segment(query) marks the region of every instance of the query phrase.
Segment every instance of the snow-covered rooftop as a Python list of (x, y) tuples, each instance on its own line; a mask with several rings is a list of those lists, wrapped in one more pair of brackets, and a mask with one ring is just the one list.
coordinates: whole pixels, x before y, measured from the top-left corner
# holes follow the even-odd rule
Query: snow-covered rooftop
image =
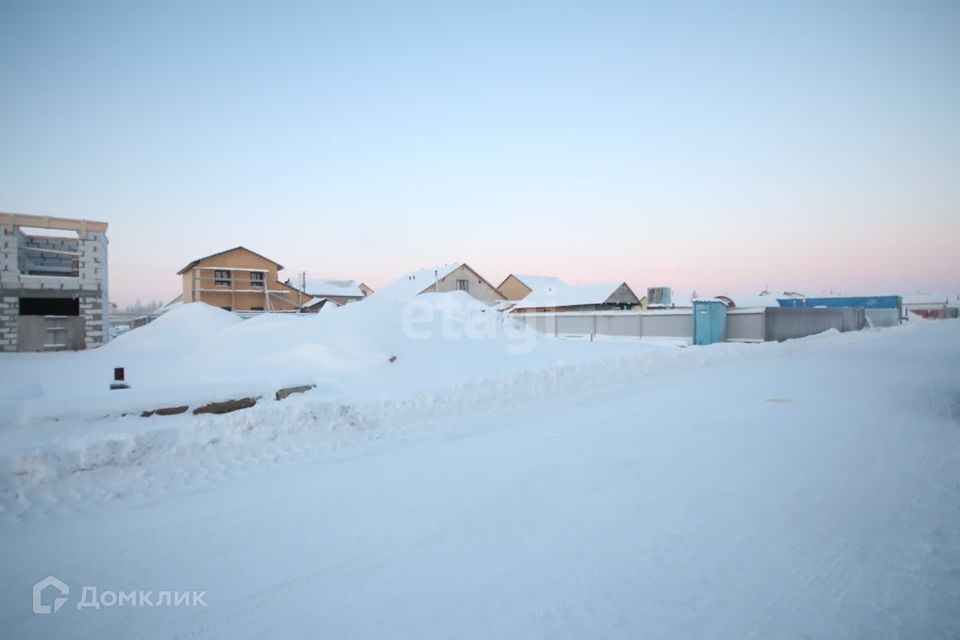
[[(356, 297), (361, 298), (365, 295), (360, 287), (360, 283), (353, 280), (314, 278), (307, 278), (305, 281), (304, 293), (316, 297), (327, 297), (331, 296), (344, 297)], [(293, 281), (289, 281), (290, 285), (299, 289), (299, 282)]]
[(902, 304), (945, 304), (948, 302), (949, 296), (945, 294), (921, 293), (923, 294), (906, 294), (902, 296)]
[(427, 268), (409, 272), (381, 288), (376, 293), (382, 298), (387, 297), (401, 301), (409, 301), (440, 279), (445, 277), (463, 265), (463, 262), (455, 262), (444, 265)]
[(779, 307), (778, 299), (789, 298), (805, 298), (804, 294), (787, 290), (778, 290), (766, 288), (758, 293), (725, 293), (714, 296), (717, 298), (724, 298), (732, 301), (737, 308), (756, 308)]
[(754, 308), (779, 307), (778, 298), (785, 297), (784, 295), (767, 292), (763, 292), (759, 294), (724, 294), (716, 296), (716, 298), (725, 298), (732, 301), (736, 308)]
[(549, 307), (561, 307), (600, 304), (605, 303), (624, 283), (620, 281), (612, 281), (600, 283), (583, 285), (550, 285), (542, 289), (535, 289), (527, 296), (516, 304), (515, 309), (523, 309)]
[(554, 287), (553, 288), (567, 286), (563, 281), (556, 277), (552, 276), (521, 274), (511, 274), (517, 279), (533, 291), (542, 290)]

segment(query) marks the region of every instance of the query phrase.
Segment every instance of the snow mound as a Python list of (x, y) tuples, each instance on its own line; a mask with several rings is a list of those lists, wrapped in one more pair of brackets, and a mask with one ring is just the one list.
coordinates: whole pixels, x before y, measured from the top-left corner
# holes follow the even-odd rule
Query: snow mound
[[(0, 407), (11, 417), (10, 424), (24, 425), (44, 418), (95, 417), (267, 393), (284, 386), (314, 384), (325, 398), (396, 396), (551, 366), (559, 361), (597, 360), (654, 348), (648, 345), (584, 345), (552, 340), (461, 292), (422, 295), (404, 303), (387, 296), (376, 296), (320, 314), (272, 314), (244, 320), (229, 312), (201, 303), (186, 304), (94, 351), (48, 354), (13, 354), (0, 360)], [(108, 390), (114, 367), (124, 367), (131, 388), (120, 392)]]
[(162, 315), (154, 321), (136, 330), (125, 333), (103, 347), (104, 350), (151, 350), (172, 349), (176, 351), (182, 351), (198, 344), (227, 329), (243, 322), (242, 318), (234, 313), (202, 303), (191, 303), (182, 305)]

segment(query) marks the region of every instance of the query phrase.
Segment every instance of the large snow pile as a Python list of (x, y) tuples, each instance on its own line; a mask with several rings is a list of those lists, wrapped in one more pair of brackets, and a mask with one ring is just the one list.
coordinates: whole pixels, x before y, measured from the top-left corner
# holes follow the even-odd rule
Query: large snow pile
[[(160, 406), (268, 394), (283, 386), (315, 384), (321, 397), (395, 395), (425, 390), (568, 362), (603, 359), (656, 348), (648, 345), (588, 345), (548, 339), (496, 312), (462, 292), (423, 295), (406, 303), (380, 295), (320, 314), (266, 315), (244, 321), (234, 314), (200, 303), (181, 305), (145, 327), (127, 333), (102, 348), (85, 352), (46, 354), (7, 354), (0, 357), (0, 408), (7, 418), (6, 427), (52, 417), (89, 416), (154, 409)], [(130, 390), (109, 391), (114, 367), (124, 367)]]

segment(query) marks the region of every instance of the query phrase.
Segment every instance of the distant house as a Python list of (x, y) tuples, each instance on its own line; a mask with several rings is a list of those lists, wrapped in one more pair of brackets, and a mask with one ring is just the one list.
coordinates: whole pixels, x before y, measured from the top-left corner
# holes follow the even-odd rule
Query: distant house
[(952, 306), (948, 295), (944, 294), (908, 294), (902, 296), (902, 301), (903, 311), (908, 314), (913, 314), (925, 318), (936, 319), (953, 318), (957, 317), (956, 303)]
[(283, 268), (281, 264), (241, 246), (234, 248), (193, 260), (177, 273), (182, 276), (183, 291), (181, 300), (186, 303), (199, 301), (231, 311), (244, 312), (297, 312), (304, 301), (303, 293), (278, 279), (278, 274)]
[(301, 291), (304, 297), (303, 310), (308, 311), (317, 311), (327, 305), (340, 306), (352, 302), (358, 301), (373, 293), (372, 289), (363, 283), (352, 280), (305, 278), (302, 285), (294, 281), (287, 279), (286, 284)]
[(376, 295), (403, 301), (408, 301), (423, 293), (440, 293), (461, 290), (484, 303), (492, 305), (504, 299), (502, 295), (492, 284), (465, 263), (460, 262), (409, 272), (379, 290)]
[(497, 289), (506, 300), (521, 300), (531, 293), (535, 290), (545, 290), (551, 287), (561, 287), (566, 285), (563, 281), (558, 278), (551, 276), (545, 276), (514, 274), (509, 274), (497, 288)]
[(552, 286), (532, 292), (513, 306), (512, 313), (544, 312), (572, 312), (625, 309), (630, 309), (641, 304), (641, 300), (625, 282), (607, 282), (597, 284)]

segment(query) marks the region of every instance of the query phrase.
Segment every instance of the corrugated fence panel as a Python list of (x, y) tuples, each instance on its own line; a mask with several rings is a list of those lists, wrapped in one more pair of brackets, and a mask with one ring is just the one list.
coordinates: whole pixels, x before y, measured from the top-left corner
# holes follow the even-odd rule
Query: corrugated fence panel
[[(845, 332), (860, 330), (867, 326), (868, 315), (873, 323), (880, 321), (895, 324), (898, 320), (889, 315), (897, 310), (871, 310), (867, 312), (861, 308), (783, 308), (771, 307), (766, 309), (728, 311), (726, 319), (726, 339), (736, 341), (777, 341), (808, 336), (832, 329)], [(693, 335), (693, 315), (691, 311), (647, 312), (638, 313), (519, 314), (512, 315), (514, 319), (548, 335), (629, 337), (644, 338), (677, 338), (691, 340)], [(890, 326), (875, 324), (871, 326)]]
[(865, 322), (865, 317), (863, 308), (767, 308), (766, 313), (766, 340), (779, 341), (821, 333), (830, 329), (841, 331), (851, 331), (863, 329)]
[(586, 315), (559, 315), (555, 316), (557, 325), (556, 332), (559, 335), (592, 335), (594, 331), (594, 316)]
[(727, 319), (727, 340), (734, 341), (764, 341), (766, 330), (764, 312), (762, 309), (755, 312), (744, 313), (742, 312), (728, 312)]
[(684, 313), (661, 312), (649, 312), (641, 315), (642, 321), (642, 337), (671, 337), (691, 339), (693, 334), (693, 320), (692, 311)]
[[(547, 335), (631, 337), (641, 338), (675, 338), (691, 340), (693, 335), (693, 315), (691, 311), (648, 312), (639, 313), (555, 314), (515, 314), (513, 318)], [(736, 341), (777, 341), (808, 336), (832, 329), (845, 332), (860, 330), (867, 326), (867, 312), (861, 308), (781, 308), (772, 307), (761, 310), (729, 310), (726, 320), (726, 339)], [(869, 314), (874, 318), (875, 311)]]
[(605, 336), (626, 337), (642, 337), (640, 316), (636, 315), (601, 315), (597, 317), (597, 335)]

